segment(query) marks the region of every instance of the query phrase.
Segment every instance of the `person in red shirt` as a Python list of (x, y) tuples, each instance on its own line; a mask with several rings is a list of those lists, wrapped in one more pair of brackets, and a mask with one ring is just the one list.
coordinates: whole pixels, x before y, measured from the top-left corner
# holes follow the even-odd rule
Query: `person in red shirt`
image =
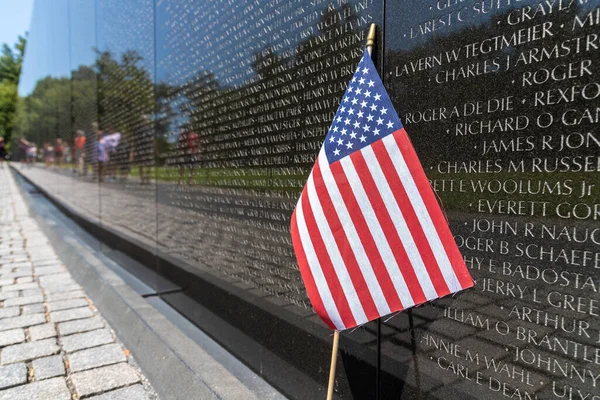
[(86, 139), (84, 131), (80, 130), (76, 131), (76, 136), (74, 140), (73, 153), (73, 172), (82, 175), (85, 168), (84, 164), (85, 160), (85, 147)]

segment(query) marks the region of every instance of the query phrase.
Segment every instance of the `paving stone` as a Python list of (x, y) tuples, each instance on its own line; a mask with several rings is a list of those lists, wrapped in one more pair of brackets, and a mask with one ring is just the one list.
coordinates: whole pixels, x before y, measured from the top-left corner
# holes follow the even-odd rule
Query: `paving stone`
[(24, 283), (22, 284), (16, 284), (3, 286), (1, 289), (4, 292), (6, 292), (18, 290), (22, 290), (38, 288), (39, 287), (37, 283)]
[(30, 360), (58, 353), (60, 349), (56, 343), (56, 339), (52, 338), (43, 340), (19, 344), (9, 346), (3, 349), (0, 356), (0, 360), (2, 365), (8, 364), (16, 362)]
[(0, 308), (0, 318), (4, 318), (18, 316), (20, 313), (20, 308), (17, 306), (13, 307), (3, 308)]
[(44, 300), (42, 295), (41, 294), (37, 294), (32, 296), (18, 297), (5, 300), (4, 305), (5, 307), (19, 305), (24, 305), (38, 303), (42, 303)]
[(11, 269), (0, 272), (0, 276), (1, 275), (3, 279), (12, 278), (19, 278), (22, 276), (29, 276), (33, 275), (33, 268), (11, 268)]
[(23, 306), (22, 307), (22, 313), (23, 315), (27, 314), (44, 313), (46, 312), (46, 310), (43, 303), (39, 303), (37, 304), (31, 304)]
[(1, 389), (26, 383), (27, 379), (27, 368), (25, 363), (19, 363), (5, 366), (0, 368), (0, 389)]
[(76, 333), (86, 332), (104, 327), (104, 323), (100, 316), (95, 316), (95, 317), (59, 323), (58, 326), (59, 333), (64, 336)]
[(71, 283), (74, 282), (74, 281), (70, 273), (65, 269), (63, 269), (62, 273), (58, 274), (49, 275), (41, 276), (39, 278), (40, 283), (45, 284), (43, 283), (58, 282), (67, 282)]
[(51, 302), (53, 301), (66, 300), (86, 297), (85, 293), (84, 292), (80, 290), (76, 290), (76, 291), (65, 292), (52, 294), (48, 294), (46, 297), (47, 301)]
[(35, 296), (43, 295), (43, 292), (41, 288), (37, 288), (35, 289), (29, 289), (21, 291), (21, 295), (22, 297)]
[(61, 377), (32, 383), (5, 390), (0, 392), (0, 400), (71, 400), (71, 395), (67, 387), (65, 379)]
[(76, 352), (68, 355), (68, 358), (71, 371), (76, 372), (126, 361), (126, 357), (123, 350), (119, 344), (114, 343)]
[(76, 373), (72, 375), (71, 380), (79, 397), (87, 396), (103, 392), (139, 382), (140, 378), (134, 369), (126, 363), (122, 363), (113, 365)]
[(142, 385), (135, 385), (115, 390), (99, 395), (88, 398), (88, 400), (148, 400), (150, 399), (148, 395), (145, 391)]
[(1, 278), (16, 278), (26, 276), (31, 276), (33, 273), (32, 269), (16, 269), (18, 270), (8, 272), (4, 272), (0, 273)]
[(66, 284), (68, 285), (52, 286), (45, 286), (46, 293), (59, 293), (72, 291), (76, 290), (80, 290), (83, 288), (77, 284)]
[(19, 297), (19, 293), (18, 291), (15, 291), (11, 292), (0, 292), (0, 300), (5, 300), (11, 298)]
[(8, 330), (6, 331), (0, 332), (0, 347), (2, 347), (23, 342), (25, 339), (25, 334), (23, 329), (19, 328), (19, 329)]
[(46, 266), (42, 267), (34, 267), (35, 275), (40, 276), (44, 276), (64, 273), (66, 271), (65, 267), (59, 266)]
[(88, 307), (82, 307), (80, 308), (71, 309), (65, 310), (55, 311), (50, 313), (50, 319), (55, 323), (67, 321), (77, 319), (86, 318), (94, 315), (93, 311)]
[(44, 339), (56, 336), (56, 331), (54, 323), (46, 323), (48, 324), (39, 325), (29, 328), (29, 335), (31, 341), (35, 341)]
[(36, 359), (32, 361), (32, 365), (34, 373), (34, 376), (37, 381), (54, 377), (59, 376), (65, 375), (65, 369), (63, 359), (61, 355), (52, 356)]
[(59, 266), (63, 264), (58, 259), (54, 258), (54, 259), (41, 260), (37, 260), (33, 263), (34, 267), (51, 266)]
[(99, 330), (76, 334), (60, 338), (62, 347), (67, 352), (73, 352), (79, 350), (93, 347), (113, 342), (113, 338), (108, 329), (97, 329)]
[(16, 283), (29, 283), (33, 282), (33, 278), (30, 276), (28, 277), (22, 277), (16, 278)]
[(15, 317), (7, 318), (0, 320), (0, 331), (12, 329), (37, 325), (41, 324), (46, 322), (44, 314), (29, 314), (27, 315), (19, 316)]
[(78, 299), (73, 299), (57, 301), (48, 303), (48, 310), (52, 312), (53, 311), (76, 308), (79, 307), (88, 306), (88, 302), (83, 298)]

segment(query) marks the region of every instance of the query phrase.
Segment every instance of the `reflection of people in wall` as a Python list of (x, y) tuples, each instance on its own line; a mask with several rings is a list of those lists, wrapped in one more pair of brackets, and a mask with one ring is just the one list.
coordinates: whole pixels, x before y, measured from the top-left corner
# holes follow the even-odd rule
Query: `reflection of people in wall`
[(38, 150), (36, 144), (34, 143), (30, 143), (30, 144), (26, 151), (26, 163), (30, 169), (35, 163), (37, 158), (37, 156)]
[(65, 148), (64, 144), (60, 138), (57, 138), (56, 141), (54, 148), (55, 162), (55, 167), (60, 168), (64, 160)]
[(73, 145), (73, 173), (79, 173), (81, 176), (84, 172), (85, 154), (85, 147), (86, 139), (85, 134), (83, 130), (77, 130)]
[(199, 157), (199, 138), (198, 134), (188, 129), (181, 133), (178, 140), (180, 149), (182, 149), (183, 155), (183, 159), (181, 164), (179, 167), (179, 184), (181, 184), (184, 179), (184, 175), (186, 167), (189, 171), (188, 184), (192, 184), (193, 169)]
[(108, 161), (108, 155), (105, 144), (102, 131), (99, 127), (97, 123), (93, 123), (93, 129), (96, 135), (96, 139), (95, 148), (93, 154), (93, 162), (95, 179), (96, 179), (100, 182), (104, 181), (105, 166)]
[(4, 169), (4, 161), (7, 154), (5, 142), (3, 137), (0, 136), (0, 168)]
[(110, 176), (111, 178), (116, 179), (117, 170), (118, 168), (119, 160), (116, 156), (117, 148), (121, 140), (121, 133), (117, 132), (114, 128), (110, 127), (108, 130), (109, 134), (103, 134), (102, 138), (104, 143), (104, 147), (108, 157), (106, 165), (106, 174)]
[(26, 152), (28, 148), (31, 144), (24, 138), (20, 138), (18, 142), (18, 156), (21, 166), (22, 167), (23, 167), (23, 163), (26, 162)]
[(45, 142), (43, 146), (43, 156), (46, 168), (50, 167), (53, 164), (54, 160), (54, 148), (49, 142)]

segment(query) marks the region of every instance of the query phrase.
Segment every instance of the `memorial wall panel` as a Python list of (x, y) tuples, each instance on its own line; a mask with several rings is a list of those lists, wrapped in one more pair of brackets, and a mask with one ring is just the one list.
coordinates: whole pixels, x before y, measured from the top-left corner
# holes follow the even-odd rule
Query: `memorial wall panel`
[[(374, 61), (449, 218), (451, 229), (476, 283), (472, 290), (343, 333), (335, 387), (337, 399), (375, 399), (379, 375), (381, 399), (600, 399), (600, 214), (599, 49), (600, 0), (338, 0), (334, 1), (118, 0), (41, 2), (36, 0), (20, 89), (25, 109), (18, 132), (40, 147), (60, 139), (74, 151), (64, 150), (66, 168), (39, 165), (26, 171), (27, 176), (94, 224), (85, 227), (110, 243), (103, 251), (121, 250), (145, 265), (160, 296), (292, 399), (324, 398), (332, 334), (314, 313), (306, 295), (291, 245), (288, 220), (364, 46), (369, 23), (379, 25)], [(78, 136), (86, 139), (82, 149), (75, 148)]]
[(51, 162), (52, 166), (60, 176), (55, 183), (56, 192), (68, 201), (72, 201), (72, 172), (68, 165), (71, 160), (71, 145), (72, 141), (71, 118), (71, 79), (70, 56), (69, 18), (68, 9), (70, 0), (59, 0), (53, 2), (51, 11), (55, 16), (53, 23), (64, 27), (53, 32), (52, 59), (56, 66), (53, 90), (55, 96), (56, 120), (56, 131), (54, 137), (49, 141), (47, 150), (51, 155)]
[(97, 225), (100, 221), (100, 187), (96, 182), (96, 169), (94, 162), (97, 157), (97, 145), (96, 136), (93, 130), (93, 124), (98, 121), (97, 99), (96, 60), (96, 22), (95, 3), (76, 1), (70, 0), (68, 14), (69, 22), (71, 85), (72, 100), (71, 109), (72, 133), (73, 139), (70, 143), (72, 147), (72, 168), (75, 172), (77, 186), (72, 190), (73, 204), (84, 212), (87, 218)]
[[(143, 244), (153, 251), (156, 245), (156, 183), (154, 179), (154, 131), (153, 127), (155, 58), (154, 49), (154, 0), (103, 0), (96, 3), (97, 44), (96, 67), (98, 91), (98, 124), (96, 135), (101, 144), (98, 156), (107, 160), (100, 164), (101, 196), (101, 223), (110, 229), (114, 229)], [(152, 269), (154, 265), (146, 265)]]
[[(381, 6), (372, 1), (328, 2), (295, 1), (285, 2), (166, 1), (157, 0), (157, 121), (158, 237), (159, 251), (177, 264), (185, 263), (190, 273), (224, 283), (235, 297), (239, 296), (273, 314), (309, 332), (326, 333), (308, 301), (293, 253), (289, 231), (290, 216), (348, 81), (361, 55), (369, 22), (381, 19)], [(306, 369), (306, 348), (278, 344), (277, 334), (264, 332), (269, 322), (258, 315), (238, 315), (234, 312), (227, 316), (227, 320), (297, 367), (322, 381), (322, 376)], [(210, 295), (188, 281), (180, 282), (190, 297), (204, 299)], [(227, 313), (232, 305), (219, 303), (213, 299), (207, 306), (219, 314)], [(158, 272), (169, 277), (171, 266), (163, 265)], [(257, 367), (266, 363), (259, 358), (247, 361)], [(365, 334), (374, 343), (376, 336)], [(375, 387), (372, 378), (366, 386)]]
[[(468, 0), (410, 1), (386, 1), (386, 16), (384, 82), (446, 211), (456, 240), (477, 284), (472, 290), (395, 317), (384, 324), (384, 372), (407, 380), (421, 398), (490, 399), (599, 399), (600, 378), (600, 296), (598, 292), (600, 280), (600, 190), (600, 134), (597, 121), (600, 114), (599, 45), (600, 1), (554, 1)], [(385, 397), (396, 398), (388, 386)]]

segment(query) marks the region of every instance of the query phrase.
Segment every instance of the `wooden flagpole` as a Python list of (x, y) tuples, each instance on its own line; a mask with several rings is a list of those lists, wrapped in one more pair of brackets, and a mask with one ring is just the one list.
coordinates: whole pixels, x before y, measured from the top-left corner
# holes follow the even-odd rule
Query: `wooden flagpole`
[[(332, 353), (327, 395), (327, 400), (332, 400), (333, 396), (334, 383), (335, 379), (336, 366), (337, 362), (337, 357), (339, 342), (339, 331), (335, 329), (334, 333)], [(371, 57), (373, 47), (375, 43), (376, 24), (372, 23), (369, 29), (366, 45), (366, 50)]]
[(327, 400), (332, 400), (334, 386), (336, 366), (339, 341), (339, 331), (336, 329), (334, 333), (333, 344), (331, 362), (329, 379), (327, 395)]

